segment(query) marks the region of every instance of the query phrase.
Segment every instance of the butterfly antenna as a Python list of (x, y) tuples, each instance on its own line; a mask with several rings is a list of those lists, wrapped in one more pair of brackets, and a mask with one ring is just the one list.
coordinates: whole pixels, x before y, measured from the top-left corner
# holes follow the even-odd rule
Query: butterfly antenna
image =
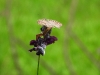
[(39, 65), (40, 59), (40, 55), (38, 55), (38, 60), (37, 71), (37, 75), (39, 74)]

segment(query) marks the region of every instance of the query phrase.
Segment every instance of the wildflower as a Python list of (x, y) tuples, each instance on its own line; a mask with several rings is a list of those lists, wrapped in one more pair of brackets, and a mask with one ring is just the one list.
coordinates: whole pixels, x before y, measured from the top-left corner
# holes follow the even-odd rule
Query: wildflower
[[(40, 24), (42, 26), (40, 30), (41, 30), (41, 33), (36, 35), (36, 40), (32, 40), (30, 41), (30, 45), (34, 45), (34, 48), (33, 48), (29, 50), (30, 52), (35, 51), (36, 51), (36, 55), (41, 55), (39, 54), (44, 55), (45, 54), (45, 50), (47, 45), (49, 45), (53, 43), (56, 43), (54, 42), (58, 40), (57, 39), (55, 36), (50, 36), (53, 26), (54, 27), (61, 28), (59, 27), (63, 25), (62, 24), (56, 21), (47, 19), (40, 19), (39, 21), (38, 19), (38, 24)], [(42, 37), (41, 38), (41, 36), (42, 36)]]

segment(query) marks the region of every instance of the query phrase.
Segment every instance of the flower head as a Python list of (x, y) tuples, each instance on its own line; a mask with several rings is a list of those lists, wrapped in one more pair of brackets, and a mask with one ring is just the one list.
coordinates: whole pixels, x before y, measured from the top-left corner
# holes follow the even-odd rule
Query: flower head
[(35, 40), (31, 40), (30, 43), (30, 45), (34, 45), (36, 48), (37, 44), (37, 41)]
[[(36, 51), (36, 55), (41, 55), (39, 54), (44, 55), (45, 54), (45, 50), (46, 46), (52, 44), (53, 42), (54, 44), (56, 40), (57, 42), (57, 38), (54, 36), (49, 35), (51, 34), (51, 31), (54, 26), (55, 27), (59, 28), (63, 25), (62, 24), (54, 20), (45, 19), (41, 19), (39, 20), (38, 21), (38, 25), (39, 23), (42, 27), (41, 28), (42, 33), (36, 35), (36, 40), (32, 40), (30, 41), (30, 45), (34, 45), (34, 48), (33, 48), (29, 50), (30, 52), (35, 51)], [(41, 36), (42, 36), (42, 37), (41, 38)]]
[(45, 41), (46, 44), (49, 45), (55, 42), (56, 40), (57, 42), (57, 38), (54, 36), (50, 36), (50, 38), (47, 38)]

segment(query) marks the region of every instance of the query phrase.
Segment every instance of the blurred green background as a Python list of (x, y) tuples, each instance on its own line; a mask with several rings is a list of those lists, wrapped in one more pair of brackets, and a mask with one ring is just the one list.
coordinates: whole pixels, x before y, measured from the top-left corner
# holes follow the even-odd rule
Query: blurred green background
[(55, 35), (58, 39), (59, 40), (55, 43), (46, 47), (46, 53), (43, 57), (42, 55), (40, 61), (39, 75), (100, 75), (100, 0), (0, 0), (0, 51), (0, 75), (36, 75), (37, 71), (37, 61), (38, 57), (35, 54), (35, 52), (30, 53), (28, 50), (34, 47), (29, 45), (30, 41), (31, 40), (36, 38), (36, 34), (40, 33), (40, 27), (42, 27), (37, 24), (37, 20), (43, 18), (51, 19), (56, 20), (62, 23), (63, 25), (60, 29), (54, 28), (51, 35)]

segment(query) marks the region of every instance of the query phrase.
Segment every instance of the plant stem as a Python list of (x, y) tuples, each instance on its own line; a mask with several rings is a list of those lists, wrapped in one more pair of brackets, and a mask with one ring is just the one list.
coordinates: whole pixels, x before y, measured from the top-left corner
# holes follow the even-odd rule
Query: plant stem
[(37, 75), (39, 74), (39, 65), (40, 59), (40, 55), (38, 55), (38, 60), (37, 71)]

